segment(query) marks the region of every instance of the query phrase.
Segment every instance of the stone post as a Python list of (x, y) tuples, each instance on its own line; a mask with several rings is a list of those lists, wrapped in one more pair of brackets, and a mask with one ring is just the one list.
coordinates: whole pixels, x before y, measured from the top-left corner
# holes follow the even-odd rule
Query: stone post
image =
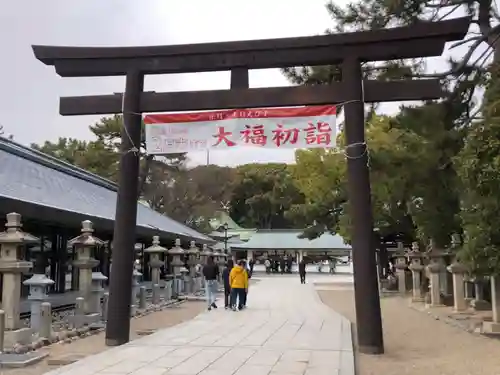
[(432, 240), (431, 240), (427, 254), (429, 261), (427, 268), (429, 274), (430, 284), (430, 292), (431, 306), (442, 306), (441, 289), (440, 280), (442, 273), (443, 266), (442, 257), (442, 252), (437, 249), (434, 245)]
[[(152, 304), (154, 305), (158, 305), (160, 302), (160, 286), (157, 284), (153, 284), (152, 287)], [(167, 288), (167, 287), (165, 284), (165, 292)]]
[(108, 278), (100, 272), (92, 272), (92, 281), (89, 305), (90, 312), (93, 313), (99, 314), (99, 316), (102, 316), (102, 311), (101, 300), (104, 293), (103, 282), (107, 280)]
[(150, 254), (150, 258), (149, 265), (151, 268), (151, 277), (152, 285), (156, 284), (160, 285), (160, 268), (164, 263), (160, 260), (160, 256), (168, 251), (168, 250), (160, 245), (159, 236), (153, 236), (152, 245), (143, 251)]
[(173, 298), (177, 298), (181, 292), (180, 288), (181, 284), (179, 278), (181, 277), (180, 270), (182, 266), (183, 268), (184, 263), (182, 259), (184, 255), (184, 251), (181, 247), (181, 243), (180, 239), (176, 239), (175, 245), (172, 249), (168, 250), (168, 254), (172, 256), (172, 260), (173, 276), (174, 276), (173, 281)]
[(487, 311), (491, 309), (492, 307), (484, 298), (483, 287), (483, 283), (484, 279), (483, 278), (478, 276), (473, 278), (475, 296), (473, 300), (472, 300), (470, 304), (472, 308), (476, 311)]
[(169, 301), (173, 299), (173, 291), (174, 285), (173, 287), (174, 279), (173, 275), (167, 275), (166, 278), (166, 280), (164, 292), (164, 297), (165, 301)]
[(102, 310), (101, 317), (102, 321), (106, 322), (107, 320), (108, 311), (109, 293), (107, 292), (106, 291), (103, 295)]
[(459, 262), (456, 256), (451, 265), (447, 267), (448, 271), (452, 274), (453, 289), (454, 311), (459, 312), (467, 310), (467, 304), (465, 298), (465, 284), (464, 280), (467, 270), (465, 266)]
[(7, 216), (6, 230), (0, 234), (0, 272), (3, 276), (2, 291), (2, 308), (5, 314), (5, 329), (8, 331), (14, 331), (20, 329), (20, 308), (21, 286), (21, 276), (33, 266), (32, 262), (21, 260), (20, 253), (20, 248), (23, 244), (38, 242), (39, 239), (21, 230), (21, 215), (17, 213), (8, 213)]
[(190, 241), (190, 248), (185, 252), (188, 256), (189, 272), (189, 292), (193, 294), (197, 292), (196, 287), (196, 267), (199, 263), (198, 256), (200, 252), (196, 246), (195, 241)]
[(78, 268), (79, 274), (79, 296), (84, 299), (84, 310), (87, 314), (91, 312), (90, 297), (92, 282), (92, 268), (93, 268), (99, 265), (99, 261), (92, 257), (92, 250), (98, 246), (104, 245), (104, 242), (94, 236), (93, 235), (93, 223), (88, 220), (82, 221), (82, 234), (68, 241), (68, 245), (75, 246), (76, 254), (76, 258), (73, 262), (74, 267)]
[(43, 302), (40, 306), (40, 324), (38, 332), (40, 338), (50, 339), (52, 334), (52, 313), (51, 304), (48, 302)]
[(0, 310), (0, 354), (2, 354), (4, 350), (5, 334), (5, 328), (6, 330), (5, 323), (5, 312), (2, 310)]
[(139, 309), (143, 311), (145, 310), (147, 306), (146, 299), (146, 287), (144, 286), (140, 286), (139, 291)]
[(137, 296), (139, 292), (140, 283), (139, 281), (142, 276), (142, 272), (141, 274), (136, 268), (133, 269), (132, 278), (132, 287), (131, 302), (130, 313), (132, 317), (136, 315), (137, 313)]
[(405, 295), (407, 290), (406, 285), (406, 275), (407, 261), (406, 256), (404, 252), (403, 242), (398, 242), (397, 246), (396, 257), (396, 263), (395, 265), (398, 283), (398, 289), (400, 294)]
[(73, 320), (73, 326), (76, 330), (77, 329), (81, 328), (85, 323), (85, 301), (83, 297), (77, 297), (76, 300), (74, 313)]
[[(458, 312), (465, 311), (468, 306), (466, 299), (466, 295), (465, 291), (466, 289), (465, 278), (467, 271), (466, 267), (461, 263), (457, 257), (457, 253), (460, 251), (461, 243), (461, 238), (459, 234), (453, 234), (451, 237), (451, 252), (454, 254), (452, 263), (446, 268), (452, 276), (452, 289), (451, 294), (453, 295), (453, 299), (454, 311)], [(450, 294), (447, 289), (447, 294)]]
[[(23, 284), (29, 286), (29, 294), (28, 299), (30, 302), (30, 310), (31, 314), (30, 319), (30, 327), (36, 332), (40, 332), (42, 322), (41, 321), (41, 306), (47, 299), (47, 289), (49, 286), (54, 284), (54, 281), (48, 278), (47, 278), (45, 274), (33, 274), (33, 276), (23, 282)], [(49, 337), (43, 336), (41, 337), (51, 338)]]
[(420, 252), (418, 242), (412, 242), (412, 250), (409, 255), (410, 261), (409, 269), (411, 270), (412, 274), (412, 283), (413, 287), (412, 292), (412, 302), (421, 302), (424, 300), (422, 294), (422, 272), (424, 269), (422, 262), (422, 255)]
[(464, 275), (464, 285), (465, 291), (464, 289), (465, 299), (467, 304), (470, 305), (470, 302), (474, 299), (473, 295), (474, 291), (474, 286), (468, 273), (467, 275)]
[(483, 328), (484, 332), (492, 334), (500, 334), (500, 278), (497, 276), (490, 276), (491, 288), (492, 313), (492, 322), (483, 322)]
[(180, 286), (179, 289), (181, 294), (188, 294), (189, 292), (189, 273), (188, 269), (184, 266), (180, 268), (181, 277), (179, 279)]

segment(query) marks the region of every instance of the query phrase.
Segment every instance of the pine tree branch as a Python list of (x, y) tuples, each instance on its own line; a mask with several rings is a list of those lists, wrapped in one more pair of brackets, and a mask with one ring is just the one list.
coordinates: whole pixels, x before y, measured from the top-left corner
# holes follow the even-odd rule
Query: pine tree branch
[[(476, 50), (482, 43), (487, 41), (489, 34), (488, 35), (484, 35), (476, 39), (470, 47), (468, 51), (461, 60), (460, 63), (453, 67), (447, 71), (440, 73), (434, 73), (428, 74), (430, 73), (414, 74), (410, 75), (407, 77), (420, 78), (438, 78), (436, 79), (444, 78), (451, 75), (461, 74), (466, 67), (472, 56)], [(492, 31), (500, 27), (500, 26), (495, 27)]]

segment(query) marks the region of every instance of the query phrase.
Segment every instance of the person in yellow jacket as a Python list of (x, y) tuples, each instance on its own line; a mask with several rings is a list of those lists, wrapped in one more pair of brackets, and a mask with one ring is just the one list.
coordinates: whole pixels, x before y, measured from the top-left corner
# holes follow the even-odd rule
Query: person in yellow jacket
[(243, 260), (240, 260), (236, 266), (232, 268), (229, 277), (229, 281), (231, 289), (231, 306), (233, 311), (234, 311), (241, 310), (244, 308), (245, 297), (248, 290), (248, 273), (245, 267)]

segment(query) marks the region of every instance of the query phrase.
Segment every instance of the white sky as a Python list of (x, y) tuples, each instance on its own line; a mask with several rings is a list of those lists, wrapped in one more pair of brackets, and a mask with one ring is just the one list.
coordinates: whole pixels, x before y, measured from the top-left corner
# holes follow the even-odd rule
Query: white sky
[[(31, 44), (64, 45), (141, 45), (172, 44), (302, 36), (322, 34), (332, 23), (324, 7), (325, 0), (295, 0), (291, 2), (280, 0), (210, 0), (169, 1), (165, 0), (18, 0), (12, 1), (0, 0), (0, 44), (8, 59), (3, 56), (0, 60), (0, 124), (21, 143), (26, 144), (65, 137), (88, 139), (92, 136), (87, 127), (99, 118), (91, 116), (63, 117), (58, 114), (59, 96), (105, 94), (124, 91), (124, 78), (59, 78), (52, 67), (47, 67), (34, 58), (31, 48)], [(221, 89), (229, 88), (229, 72), (220, 72), (146, 77), (145, 90), (170, 91)], [(289, 162), (293, 160), (293, 150), (257, 150), (240, 148), (234, 151), (212, 151), (210, 157), (211, 162), (223, 165), (233, 165), (252, 162), (280, 161)], [(250, 87), (281, 86), (288, 85), (286, 79), (276, 70), (250, 71)], [(195, 163), (205, 163), (206, 153), (193, 153), (188, 156)], [(385, 108), (389, 111), (397, 110), (397, 105), (393, 104)]]

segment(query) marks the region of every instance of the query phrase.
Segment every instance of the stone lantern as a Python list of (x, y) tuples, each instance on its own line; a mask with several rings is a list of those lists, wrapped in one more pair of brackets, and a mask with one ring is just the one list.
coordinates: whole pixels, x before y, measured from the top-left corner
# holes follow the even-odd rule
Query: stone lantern
[(195, 241), (190, 241), (190, 248), (185, 252), (188, 256), (189, 274), (189, 293), (197, 293), (196, 272), (196, 267), (199, 263), (198, 256), (200, 252), (196, 246)]
[(422, 302), (423, 300), (421, 286), (422, 280), (421, 276), (424, 269), (424, 266), (422, 260), (422, 254), (419, 249), (419, 245), (418, 242), (412, 242), (412, 249), (409, 254), (410, 262), (409, 268), (412, 273), (412, 283), (413, 287), (412, 296), (412, 300), (415, 302)]
[(29, 294), (28, 299), (30, 302), (30, 309), (31, 313), (30, 320), (30, 326), (35, 332), (39, 332), (41, 327), (41, 307), (42, 303), (46, 301), (48, 297), (47, 290), (48, 292), (48, 287), (54, 284), (54, 281), (50, 279), (44, 274), (34, 273), (32, 277), (24, 281), (23, 284), (29, 287)]
[(181, 268), (184, 264), (182, 257), (183, 257), (185, 253), (181, 246), (181, 242), (180, 238), (175, 240), (175, 245), (172, 249), (168, 250), (168, 254), (172, 256), (172, 260), (171, 264), (173, 269), (173, 277), (174, 275), (173, 284), (173, 295), (177, 297), (181, 291), (181, 284), (179, 279)]
[(437, 248), (431, 238), (429, 246), (429, 249), (426, 254), (429, 260), (429, 263), (426, 268), (428, 272), (429, 276), (430, 284), (430, 296), (432, 306), (438, 306), (442, 305), (442, 302), (440, 290), (440, 277), (443, 270), (443, 251)]
[(82, 234), (68, 241), (68, 245), (75, 246), (76, 254), (76, 258), (72, 264), (78, 269), (79, 279), (79, 294), (84, 300), (84, 309), (85, 313), (90, 313), (92, 309), (90, 302), (90, 296), (92, 284), (92, 268), (93, 268), (99, 265), (99, 261), (92, 257), (92, 250), (99, 246), (104, 245), (104, 242), (93, 235), (93, 223), (88, 220), (82, 221)]
[(452, 275), (453, 292), (454, 310), (457, 312), (465, 311), (467, 308), (467, 304), (465, 298), (465, 275), (467, 272), (467, 268), (461, 263), (456, 255), (458, 251), (461, 244), (460, 235), (454, 234), (452, 238), (451, 246), (455, 253), (453, 261), (447, 268), (447, 269)]
[(103, 283), (109, 278), (100, 272), (92, 272), (92, 278), (90, 298), (89, 304), (91, 313), (98, 314), (102, 316), (103, 315), (102, 311), (101, 300), (104, 294), (104, 290)]
[(202, 250), (200, 254), (200, 258), (203, 265), (206, 264), (208, 257), (214, 255), (214, 253), (209, 249), (207, 244), (203, 244), (203, 246)]
[(22, 274), (27, 272), (33, 266), (32, 262), (21, 259), (21, 246), (28, 243), (37, 243), (39, 239), (21, 230), (21, 215), (17, 213), (10, 213), (6, 215), (7, 221), (5, 226), (6, 230), (0, 234), (0, 272), (3, 276), (2, 289), (2, 309), (5, 313), (5, 329), (8, 331), (15, 331), (18, 333), (10, 332), (14, 335), (12, 338), (6, 337), (6, 341), (11, 341), (18, 342), (22, 340), (19, 336), (29, 335), (31, 340), (31, 330), (27, 329), (21, 329), (20, 313), (21, 282)]
[(160, 256), (168, 251), (168, 250), (160, 245), (159, 236), (153, 236), (152, 245), (143, 251), (150, 254), (150, 259), (149, 264), (151, 268), (151, 275), (152, 285), (160, 285), (160, 268), (164, 263), (160, 260)]
[(137, 269), (141, 266), (136, 264), (133, 269), (132, 276), (132, 286), (131, 303), (131, 307), (130, 312), (131, 316), (135, 316), (137, 312), (137, 296), (139, 292), (140, 284), (140, 280), (142, 276), (142, 273)]
[(395, 256), (396, 258), (396, 263), (395, 265), (398, 283), (399, 293), (403, 295), (406, 294), (406, 276), (407, 260), (402, 241), (397, 243), (397, 248)]

